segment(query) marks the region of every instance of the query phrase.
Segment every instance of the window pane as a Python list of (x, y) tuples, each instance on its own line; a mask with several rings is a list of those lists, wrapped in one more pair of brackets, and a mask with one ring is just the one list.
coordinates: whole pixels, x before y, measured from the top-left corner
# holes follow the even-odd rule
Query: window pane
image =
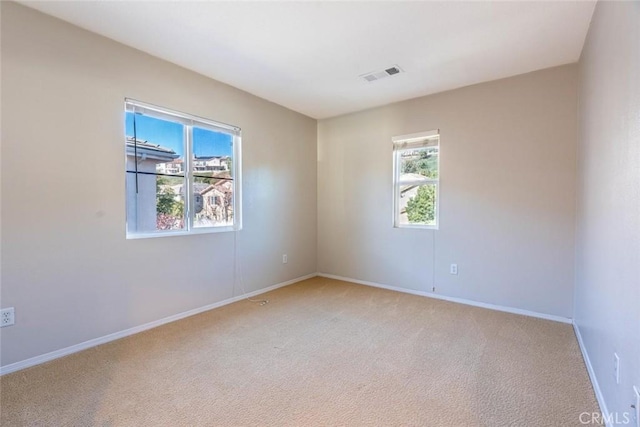
[(229, 134), (196, 127), (193, 127), (193, 133), (192, 166), (194, 175), (209, 177), (229, 177), (232, 172), (233, 140), (233, 136)]
[(185, 227), (184, 213), (185, 209), (185, 178), (162, 176), (157, 176), (156, 183), (156, 230), (183, 230)]
[[(155, 172), (161, 174), (184, 175), (184, 128), (182, 124), (133, 113), (127, 111), (126, 116), (127, 156), (138, 155), (138, 159), (146, 162), (146, 166), (155, 165)], [(134, 148), (134, 118), (135, 120), (135, 135), (137, 143)], [(152, 169), (150, 166), (145, 169)]]
[(141, 173), (137, 173), (137, 193), (136, 189), (136, 173), (129, 172), (126, 179), (127, 207), (127, 232), (132, 233), (150, 233), (162, 230), (183, 230), (185, 226), (184, 215), (184, 199), (185, 177), (172, 177)]
[(400, 180), (407, 180), (416, 179), (422, 176), (432, 179), (438, 179), (438, 157), (439, 147), (426, 147), (424, 148), (420, 148), (402, 151), (399, 153), (400, 157)]
[(193, 155), (192, 159), (194, 182), (193, 188), (194, 192), (194, 227), (205, 227), (233, 225), (234, 186), (233, 181), (233, 136), (226, 133), (198, 127), (193, 127)]
[[(127, 168), (126, 189), (127, 205), (127, 228), (130, 233), (145, 233), (166, 230), (184, 229), (184, 201), (181, 192), (184, 187), (184, 128), (182, 124), (134, 113), (127, 112), (125, 117)], [(176, 175), (176, 177), (157, 175), (156, 174)]]
[(437, 192), (436, 184), (427, 184), (423, 185), (400, 185), (399, 204), (398, 202), (399, 212), (399, 225), (436, 225), (436, 202)]
[(197, 228), (202, 227), (225, 226), (233, 225), (234, 189), (233, 181), (229, 179), (220, 179), (195, 177), (194, 187), (194, 213), (195, 213), (193, 225)]

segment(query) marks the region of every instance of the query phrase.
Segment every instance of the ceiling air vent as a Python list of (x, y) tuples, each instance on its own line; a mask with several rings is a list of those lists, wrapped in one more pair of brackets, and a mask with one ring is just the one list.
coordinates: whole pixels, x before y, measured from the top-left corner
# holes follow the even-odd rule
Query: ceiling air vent
[(363, 79), (368, 82), (372, 82), (401, 73), (403, 71), (399, 66), (395, 65), (380, 71), (371, 72), (360, 76)]

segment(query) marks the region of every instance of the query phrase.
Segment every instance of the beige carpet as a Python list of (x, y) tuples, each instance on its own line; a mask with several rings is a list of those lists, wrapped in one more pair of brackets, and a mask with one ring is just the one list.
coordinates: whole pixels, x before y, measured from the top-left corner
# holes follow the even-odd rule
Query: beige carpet
[(246, 300), (0, 378), (2, 426), (487, 426), (580, 426), (579, 413), (599, 411), (572, 328), (568, 325), (321, 278), (315, 278), (265, 294), (271, 303), (261, 306)]

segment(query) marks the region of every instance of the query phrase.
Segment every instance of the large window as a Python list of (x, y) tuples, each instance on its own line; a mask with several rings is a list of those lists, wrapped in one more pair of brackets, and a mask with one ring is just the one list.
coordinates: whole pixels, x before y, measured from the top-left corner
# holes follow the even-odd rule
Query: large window
[(220, 231), (239, 229), (241, 225), (240, 206), (240, 128), (126, 99), (125, 105), (126, 194), (127, 216), (127, 237), (131, 238)]
[(393, 139), (394, 171), (394, 227), (438, 228), (439, 165), (439, 131), (432, 131), (422, 133), (395, 137)]

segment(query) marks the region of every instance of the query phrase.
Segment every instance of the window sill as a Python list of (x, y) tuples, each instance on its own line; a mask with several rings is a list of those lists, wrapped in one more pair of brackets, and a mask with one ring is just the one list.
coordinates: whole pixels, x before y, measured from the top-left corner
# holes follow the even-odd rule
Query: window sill
[(141, 233), (126, 233), (126, 239), (130, 240), (152, 238), (157, 238), (178, 236), (182, 236), (204, 234), (209, 234), (225, 232), (237, 231), (242, 228), (236, 228), (233, 226), (221, 226), (219, 227), (213, 227), (199, 228), (188, 231), (169, 231), (163, 232)]
[(414, 225), (394, 225), (394, 228), (399, 229), (420, 229), (433, 230), (437, 230), (439, 229), (438, 225), (421, 225), (418, 224)]

